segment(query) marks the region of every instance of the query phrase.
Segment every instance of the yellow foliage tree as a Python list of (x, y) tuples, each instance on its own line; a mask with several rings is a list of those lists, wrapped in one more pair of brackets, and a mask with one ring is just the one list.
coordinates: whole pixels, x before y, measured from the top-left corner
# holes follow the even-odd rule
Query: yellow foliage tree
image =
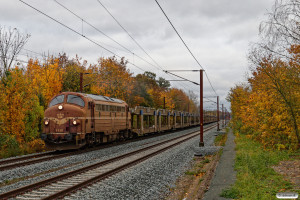
[(37, 61), (29, 60), (27, 68), (27, 76), (32, 80), (32, 84), (34, 89), (36, 93), (42, 96), (45, 100), (45, 101), (44, 105), (47, 106), (52, 97), (62, 91), (62, 82), (63, 78), (64, 70), (59, 64), (59, 59), (50, 57), (46, 62), (46, 63), (41, 64)]
[(133, 85), (133, 81), (132, 74), (126, 67), (126, 62), (123, 58), (119, 61), (113, 57), (108, 59), (100, 58), (98, 66), (90, 66), (87, 72), (92, 74), (88, 76), (84, 82), (91, 83), (91, 93), (98, 94), (110, 97), (117, 98), (121, 99), (125, 101), (128, 101), (132, 92)]
[(2, 122), (0, 126), (0, 132), (2, 137), (7, 136), (15, 138), (19, 145), (22, 146), (26, 142), (30, 142), (38, 137), (39, 134), (38, 125), (40, 123), (42, 116), (42, 109), (39, 104), (38, 98), (34, 93), (31, 80), (25, 76), (22, 70), (16, 68), (9, 71), (7, 77), (0, 82), (1, 97), (0, 114)]
[(299, 45), (293, 45), (289, 51), (293, 57), (288, 63), (278, 59), (263, 58), (261, 62), (252, 71), (252, 77), (248, 79), (249, 87), (241, 85), (231, 89), (227, 99), (231, 102), (231, 108), (233, 115), (233, 120), (234, 128), (251, 135), (254, 138), (262, 142), (265, 147), (271, 147), (279, 149), (296, 149), (300, 147), (299, 124), (300, 126), (300, 74), (299, 57), (300, 49)]

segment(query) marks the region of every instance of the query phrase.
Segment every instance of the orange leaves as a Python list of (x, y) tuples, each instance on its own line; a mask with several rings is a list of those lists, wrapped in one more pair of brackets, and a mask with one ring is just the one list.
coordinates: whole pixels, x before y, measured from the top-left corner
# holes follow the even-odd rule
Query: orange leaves
[(2, 120), (3, 124), (0, 127), (0, 132), (10, 135), (14, 135), (19, 143), (23, 142), (25, 138), (25, 120), (27, 111), (32, 109), (32, 104), (34, 101), (38, 101), (38, 98), (35, 96), (29, 79), (23, 75), (23, 71), (17, 68), (10, 71), (9, 75), (6, 78), (0, 85), (1, 91), (2, 91), (1, 95), (1, 99), (2, 103), (0, 106), (0, 116), (2, 116)]
[(300, 117), (300, 69), (299, 62), (300, 45), (295, 45), (291, 47), (290, 52), (294, 58), (287, 62), (277, 59), (273, 60), (267, 59), (262, 59), (262, 62), (253, 69), (252, 70), (252, 77), (248, 79), (249, 86), (241, 85), (232, 88), (227, 98), (231, 103), (231, 107), (233, 115), (233, 120), (235, 125), (242, 123), (239, 127), (240, 130), (253, 135), (255, 139), (259, 140), (266, 146), (267, 146), (279, 149), (292, 149), (299, 148), (300, 140), (299, 133)]
[(189, 110), (191, 112), (196, 112), (196, 107), (195, 102), (191, 101), (187, 95), (182, 90), (175, 88), (171, 88), (168, 93), (168, 98), (170, 99), (170, 103), (172, 104), (173, 109), (178, 110), (188, 111)]
[[(61, 91), (62, 85), (62, 77), (63, 71), (59, 66), (59, 60), (57, 59), (49, 58), (46, 63), (41, 64), (37, 61), (29, 60), (27, 69), (23, 70), (17, 68), (10, 70), (6, 78), (2, 79), (0, 82), (1, 95), (0, 93), (0, 133), (0, 137), (7, 138), (11, 138), (11, 140), (16, 142), (16, 145), (21, 152), (31, 152), (37, 149), (43, 148), (43, 142), (37, 139), (40, 134), (40, 127), (43, 117), (43, 107), (39, 104), (47, 105), (51, 97)], [(4, 148), (10, 148), (9, 144), (8, 146)], [(6, 150), (1, 148), (2, 151)]]
[(114, 58), (107, 58), (109, 59), (100, 58), (98, 66), (90, 66), (88, 70), (91, 75), (87, 75), (87, 78), (85, 78), (85, 83), (91, 83), (91, 93), (94, 93), (106, 96), (117, 98), (128, 101), (129, 97), (132, 92), (133, 84), (133, 80), (132, 75), (128, 69), (126, 69), (126, 63), (123, 58), (119, 61)]
[(59, 59), (49, 58), (46, 62), (47, 63), (40, 64), (36, 61), (30, 60), (28, 64), (27, 74), (28, 76), (32, 81), (32, 85), (35, 90), (36, 94), (42, 94), (45, 99), (45, 106), (47, 106), (51, 98), (62, 90), (62, 82), (64, 71), (65, 70), (61, 68), (59, 64)]

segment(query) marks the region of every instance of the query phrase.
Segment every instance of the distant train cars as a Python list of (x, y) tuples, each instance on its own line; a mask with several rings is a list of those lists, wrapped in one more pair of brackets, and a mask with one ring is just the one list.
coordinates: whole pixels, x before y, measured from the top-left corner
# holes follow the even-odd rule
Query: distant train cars
[[(44, 115), (44, 128), (41, 137), (45, 142), (46, 146), (51, 149), (58, 150), (77, 149), (86, 146), (109, 142), (121, 139), (129, 138), (146, 134), (159, 132), (187, 127), (192, 126), (199, 125), (200, 121), (199, 114), (171, 110), (142, 107), (129, 108), (126, 102), (118, 99), (97, 95), (72, 92), (63, 92), (52, 99)], [(204, 123), (209, 123), (217, 120), (204, 116)]]

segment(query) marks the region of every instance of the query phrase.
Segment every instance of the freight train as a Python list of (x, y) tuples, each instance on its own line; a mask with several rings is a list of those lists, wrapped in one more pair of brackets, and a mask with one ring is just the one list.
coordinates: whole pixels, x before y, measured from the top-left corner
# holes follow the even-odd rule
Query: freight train
[[(149, 134), (199, 125), (200, 121), (199, 114), (173, 110), (151, 108), (138, 106), (134, 108), (129, 108), (127, 103), (122, 100), (99, 95), (71, 92), (64, 92), (57, 95), (50, 101), (49, 106), (45, 111), (44, 118), (44, 128), (41, 137), (49, 149), (58, 150), (78, 149), (87, 146), (92, 146), (98, 144)], [(204, 124), (215, 122), (217, 118), (210, 116), (204, 116)]]

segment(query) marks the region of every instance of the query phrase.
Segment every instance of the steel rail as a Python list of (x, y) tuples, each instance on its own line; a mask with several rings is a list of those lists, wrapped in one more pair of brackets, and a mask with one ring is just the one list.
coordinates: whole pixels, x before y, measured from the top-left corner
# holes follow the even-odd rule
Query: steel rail
[[(58, 192), (45, 198), (41, 198), (44, 200), (50, 200), (62, 198), (67, 195), (78, 190), (88, 186), (105, 179), (115, 174), (128, 168), (138, 164), (167, 150), (184, 142), (189, 140), (199, 135), (197, 130), (197, 134), (193, 135), (194, 134), (196, 132), (180, 136), (183, 137), (188, 135), (192, 135), (191, 137), (186, 138), (168, 146), (142, 157), (130, 162), (104, 173), (87, 180), (76, 185), (70, 187), (64, 190)], [(168, 140), (168, 142), (170, 142), (179, 138), (181, 138), (179, 137)], [(213, 126), (208, 128), (205, 131), (209, 130), (217, 126)], [(158, 145), (159, 146), (162, 144)], [(157, 145), (152, 145), (155, 146)]]
[[(108, 164), (119, 160), (127, 157), (150, 149), (167, 143), (180, 138), (185, 137), (189, 135), (194, 135), (190, 137), (194, 137), (198, 136), (198, 134), (194, 134), (199, 132), (200, 131), (196, 131), (191, 133), (190, 133), (167, 140), (147, 147), (127, 153), (119, 156), (90, 165), (76, 170), (59, 175), (39, 182), (35, 183), (10, 191), (6, 193), (0, 194), (0, 199), (6, 199), (14, 197), (18, 195), (20, 195), (32, 190), (37, 189), (55, 182), (68, 178), (72, 176), (78, 175), (80, 174), (88, 171)], [(205, 131), (209, 130), (215, 127), (215, 125), (213, 125), (205, 129)]]
[[(70, 153), (65, 153), (57, 155), (54, 155), (50, 157), (46, 157), (33, 160), (25, 161), (26, 162), (15, 163), (8, 165), (0, 166), (0, 171), (2, 171), (15, 168), (28, 165), (37, 163), (47, 161), (54, 159), (58, 159), (64, 157), (73, 155), (77, 154), (81, 154), (77, 152), (76, 153), (72, 152)], [(27, 159), (23, 159), (26, 160), (27, 160)], [(27, 158), (29, 159), (31, 158)]]
[[(69, 156), (76, 155), (89, 152), (94, 151), (105, 148), (117, 145), (113, 144), (112, 146), (109, 142), (108, 144), (104, 144), (104, 146), (100, 146), (88, 149), (72, 152), (64, 153), (56, 155), (54, 155), (50, 157), (46, 157), (44, 156), (46, 156), (54, 154), (56, 152), (46, 152), (42, 154), (40, 154), (29, 156), (22, 157), (14, 159), (0, 161), (0, 171), (8, 170), (11, 169), (24, 166), (38, 163), (55, 159), (57, 159)], [(150, 138), (163, 135), (168, 133), (165, 132), (161, 134), (150, 135), (146, 135), (146, 136), (124, 141), (120, 142), (120, 144), (117, 144), (118, 145), (121, 145), (128, 142), (133, 142), (137, 140), (141, 140)], [(35, 159), (33, 158), (37, 158), (39, 157), (43, 157), (46, 158)], [(17, 161), (22, 161), (26, 162), (15, 163), (15, 162), (19, 162)], [(35, 160), (30, 160), (28, 159), (34, 159)], [(29, 160), (28, 162), (24, 160)], [(10, 164), (8, 163), (12, 163), (13, 164)], [(8, 164), (10, 165), (4, 165)]]
[(46, 152), (34, 155), (30, 155), (17, 158), (14, 158), (6, 160), (0, 160), (0, 165), (9, 164), (7, 163), (12, 163), (25, 160), (35, 158), (41, 157), (45, 156), (50, 155), (54, 152), (52, 151), (50, 152)]

